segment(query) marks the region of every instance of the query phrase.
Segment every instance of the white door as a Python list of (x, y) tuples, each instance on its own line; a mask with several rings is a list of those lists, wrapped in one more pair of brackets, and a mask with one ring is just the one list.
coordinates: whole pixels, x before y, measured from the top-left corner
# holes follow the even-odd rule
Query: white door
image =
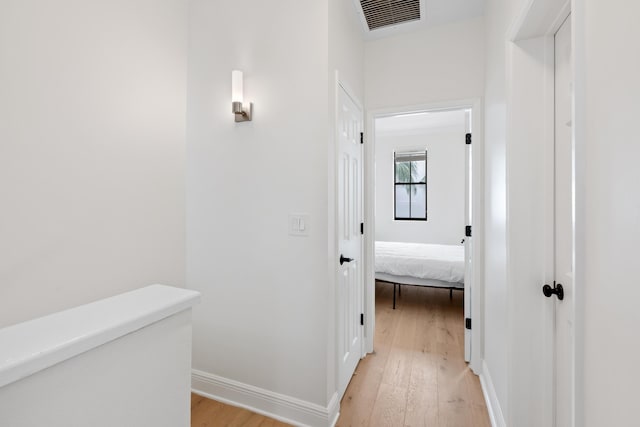
[(338, 315), (338, 369), (340, 398), (342, 397), (362, 355), (363, 326), (361, 324), (364, 288), (363, 277), (363, 238), (361, 232), (361, 224), (363, 220), (363, 177), (361, 133), (363, 129), (363, 112), (340, 85), (338, 92), (338, 150), (337, 154), (338, 162), (338, 246), (339, 250), (338, 257), (337, 303)]
[(573, 378), (574, 307), (573, 256), (574, 241), (573, 230), (573, 145), (572, 129), (573, 105), (572, 81), (573, 69), (571, 35), (571, 20), (569, 16), (555, 35), (555, 204), (555, 258), (554, 275), (556, 283), (563, 286), (564, 299), (554, 298), (555, 310), (555, 366), (554, 370), (555, 386), (555, 410), (557, 427), (568, 427), (574, 425), (573, 412), (573, 394), (572, 390)]
[[(473, 234), (472, 232), (470, 236), (465, 236), (464, 240), (465, 254), (464, 304), (465, 328), (465, 334), (464, 357), (468, 363), (471, 359), (471, 329), (472, 325), (468, 325), (466, 319), (472, 319), (471, 305), (472, 297), (472, 248), (471, 241)], [(471, 140), (467, 140), (465, 152), (465, 224), (470, 225), (472, 224), (472, 148)], [(471, 110), (466, 110), (465, 115), (467, 138), (471, 139), (472, 135), (472, 130), (471, 125), (472, 121)]]

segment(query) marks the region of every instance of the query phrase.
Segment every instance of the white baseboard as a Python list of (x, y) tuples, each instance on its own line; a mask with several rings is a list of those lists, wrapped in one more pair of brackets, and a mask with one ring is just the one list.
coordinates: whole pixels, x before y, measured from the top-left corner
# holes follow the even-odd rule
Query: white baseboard
[(505, 421), (494, 387), (488, 368), (484, 360), (482, 362), (482, 372), (480, 376), (480, 380), (485, 400), (491, 423), (493, 427), (506, 427)]
[(327, 408), (329, 416), (328, 418), (331, 422), (329, 423), (330, 427), (335, 427), (340, 414), (339, 412), (340, 406), (337, 392), (335, 392), (332, 397)]
[(336, 392), (326, 407), (257, 387), (239, 382), (198, 370), (192, 370), (192, 391), (196, 394), (235, 406), (241, 407), (260, 414), (276, 419), (280, 421), (298, 426), (311, 427), (335, 427), (339, 413), (339, 400)]

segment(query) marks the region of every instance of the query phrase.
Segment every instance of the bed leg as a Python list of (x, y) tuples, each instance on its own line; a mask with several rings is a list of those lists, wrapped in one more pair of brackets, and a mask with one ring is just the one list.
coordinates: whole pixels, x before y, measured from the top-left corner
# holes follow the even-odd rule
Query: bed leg
[(401, 297), (401, 284), (398, 284), (398, 296)]
[(450, 300), (452, 300), (452, 294), (453, 290), (454, 289), (450, 288)]
[(396, 285), (394, 282), (393, 287), (393, 308), (395, 311), (396, 305)]

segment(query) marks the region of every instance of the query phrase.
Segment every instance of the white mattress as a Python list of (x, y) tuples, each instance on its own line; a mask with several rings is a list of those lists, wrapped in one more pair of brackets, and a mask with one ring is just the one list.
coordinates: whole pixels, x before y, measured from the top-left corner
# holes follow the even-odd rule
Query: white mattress
[(383, 273), (398, 276), (406, 276), (457, 283), (463, 283), (465, 270), (464, 255), (464, 245), (443, 245), (376, 241), (375, 246), (375, 273)]

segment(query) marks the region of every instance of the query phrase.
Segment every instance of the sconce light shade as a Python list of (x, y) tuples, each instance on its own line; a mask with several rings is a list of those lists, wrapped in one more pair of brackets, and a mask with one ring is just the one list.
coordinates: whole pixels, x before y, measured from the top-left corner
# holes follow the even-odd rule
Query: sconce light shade
[(238, 102), (243, 103), (243, 72), (235, 69), (232, 73), (232, 102)]
[(252, 121), (252, 114), (253, 104), (249, 102), (249, 109), (243, 108), (243, 72), (238, 70), (232, 70), (232, 111), (235, 116), (235, 122)]

